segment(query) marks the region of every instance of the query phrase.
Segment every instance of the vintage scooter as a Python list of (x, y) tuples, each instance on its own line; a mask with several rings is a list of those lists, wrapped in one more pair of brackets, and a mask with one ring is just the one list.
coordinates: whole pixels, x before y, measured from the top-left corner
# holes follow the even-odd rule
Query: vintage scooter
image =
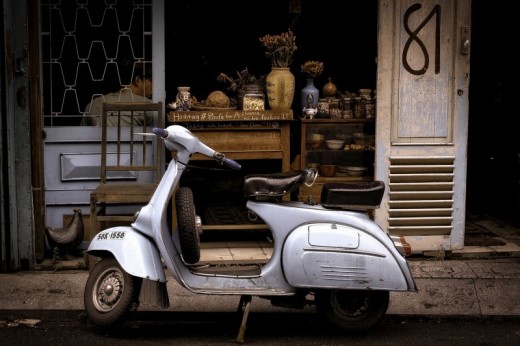
[[(186, 168), (192, 154), (200, 153), (233, 170), (241, 169), (240, 164), (205, 145), (187, 129), (177, 124), (164, 128), (153, 128), (153, 135), (162, 139), (167, 149), (176, 152), (149, 203), (137, 212), (131, 226), (122, 226), (106, 229), (96, 235), (88, 247), (88, 254), (102, 258), (91, 269), (84, 292), (84, 303), (89, 320), (99, 327), (109, 327), (120, 324), (141, 303), (167, 308), (169, 304), (166, 281), (165, 266), (180, 285), (194, 293), (218, 295), (236, 295), (241, 297), (239, 309), (243, 314), (237, 342), (242, 342), (251, 300), (253, 296), (270, 300), (272, 305), (299, 309), (312, 304), (330, 323), (350, 332), (365, 331), (377, 324), (387, 311), (390, 291), (416, 291), (416, 286), (405, 257), (411, 250), (402, 238), (385, 233), (368, 215), (368, 210), (378, 207), (384, 191), (384, 184), (379, 181), (358, 183), (324, 184), (320, 203), (282, 200), (281, 196), (293, 192), (302, 184), (313, 185), (318, 173), (313, 168), (275, 174), (249, 175), (245, 177), (244, 190), (248, 199), (246, 205), (251, 217), (262, 220), (272, 233), (273, 246), (272, 255), (267, 263), (251, 266), (217, 266), (200, 263), (200, 244), (201, 222), (196, 213), (192, 191), (187, 187), (179, 187), (180, 178)], [(168, 205), (175, 193), (177, 227), (173, 232), (168, 220)]]

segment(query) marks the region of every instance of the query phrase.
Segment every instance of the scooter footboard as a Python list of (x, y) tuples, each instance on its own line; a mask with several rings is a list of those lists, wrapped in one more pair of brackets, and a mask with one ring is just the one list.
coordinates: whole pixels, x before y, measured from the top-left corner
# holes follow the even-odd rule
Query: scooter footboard
[(154, 281), (166, 282), (165, 272), (160, 255), (156, 247), (151, 240), (136, 231), (131, 227), (120, 226), (107, 229), (98, 233), (90, 243), (86, 253), (95, 256), (101, 256), (108, 251), (113, 255), (124, 270), (131, 275)]
[(286, 277), (289, 284), (296, 287), (342, 289), (375, 289), (399, 291), (415, 290), (415, 286), (407, 264), (402, 256), (391, 248), (392, 243), (381, 240), (370, 234), (349, 226), (327, 223), (318, 223), (310, 225), (300, 226), (292, 232), (284, 246), (283, 253), (283, 266)]

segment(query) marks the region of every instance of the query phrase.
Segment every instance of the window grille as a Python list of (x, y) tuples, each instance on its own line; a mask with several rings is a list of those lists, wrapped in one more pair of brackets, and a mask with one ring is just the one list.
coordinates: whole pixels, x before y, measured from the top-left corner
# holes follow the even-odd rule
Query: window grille
[(44, 127), (80, 125), (88, 104), (96, 97), (130, 86), (133, 67), (138, 62), (151, 62), (152, 52), (152, 0), (78, 0), (74, 1), (42, 0), (41, 5), (42, 26), (41, 31), (43, 105)]

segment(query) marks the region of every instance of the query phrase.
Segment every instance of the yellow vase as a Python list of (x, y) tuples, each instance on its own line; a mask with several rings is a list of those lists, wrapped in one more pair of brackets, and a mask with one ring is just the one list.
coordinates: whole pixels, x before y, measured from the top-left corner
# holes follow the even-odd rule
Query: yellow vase
[(268, 103), (271, 110), (287, 110), (291, 109), (295, 90), (295, 78), (289, 68), (273, 67), (270, 73), (266, 77), (266, 84)]

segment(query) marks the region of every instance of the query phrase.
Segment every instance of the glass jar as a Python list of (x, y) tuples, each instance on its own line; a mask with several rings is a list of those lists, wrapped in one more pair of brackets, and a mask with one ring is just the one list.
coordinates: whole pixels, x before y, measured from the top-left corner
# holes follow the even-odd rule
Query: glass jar
[(317, 105), (318, 111), (318, 115), (321, 117), (327, 118), (330, 116), (329, 111), (329, 100), (325, 98), (320, 98)]
[(363, 98), (371, 97), (372, 90), (370, 89), (359, 89), (359, 96)]
[(341, 119), (342, 117), (342, 112), (340, 107), (340, 103), (341, 99), (335, 98), (333, 99), (331, 99), (329, 105), (329, 113), (331, 118), (337, 119)]
[(265, 110), (265, 97), (263, 93), (248, 93), (243, 96), (242, 107), (243, 111), (252, 111)]
[(365, 117), (369, 119), (374, 118), (375, 116), (375, 105), (372, 98), (371, 97), (367, 97), (366, 99), (365, 97)]
[[(248, 110), (244, 107), (244, 99), (245, 95), (257, 95), (252, 98), (256, 98), (259, 99), (261, 94), (263, 101), (264, 99), (264, 110), (265, 108), (265, 96), (263, 92), (260, 84), (256, 83), (250, 83), (245, 85), (240, 89), (238, 91), (237, 99), (237, 103), (238, 109), (244, 110)], [(251, 103), (248, 107), (252, 106)]]
[(360, 119), (365, 117), (365, 99), (361, 97), (356, 97), (355, 99), (354, 108), (353, 117), (357, 119)]
[(353, 118), (352, 101), (353, 100), (349, 97), (346, 97), (342, 99), (341, 107), (342, 111), (342, 118), (346, 119), (350, 119)]

